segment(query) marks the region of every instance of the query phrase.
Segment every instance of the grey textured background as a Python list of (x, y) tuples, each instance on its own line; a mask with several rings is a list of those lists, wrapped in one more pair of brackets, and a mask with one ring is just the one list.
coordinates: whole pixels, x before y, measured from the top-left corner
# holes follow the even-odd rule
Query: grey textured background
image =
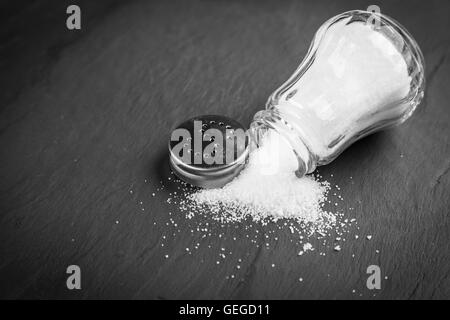
[[(338, 208), (358, 220), (360, 230), (352, 230), (340, 253), (327, 249), (327, 256), (312, 253), (299, 257), (288, 230), (246, 224), (216, 229), (224, 236), (201, 238), (191, 231), (200, 220), (188, 221), (176, 215), (176, 207), (166, 203), (170, 188), (152, 195), (160, 180), (168, 177), (166, 145), (171, 125), (198, 114), (223, 114), (248, 124), (255, 112), (263, 107), (266, 99), (293, 71), (306, 53), (314, 32), (327, 19), (346, 10), (367, 8), (371, 1), (195, 1), (157, 2), (135, 1), (75, 1), (82, 8), (82, 31), (68, 31), (65, 26), (67, 1), (5, 1), (0, 4), (0, 151), (0, 298), (209, 298), (268, 298), (285, 299), (308, 298), (450, 298), (450, 239), (449, 210), (450, 126), (449, 3), (445, 1), (377, 1), (382, 11), (400, 21), (416, 38), (426, 58), (428, 87), (426, 98), (413, 117), (402, 126), (367, 138), (355, 144), (330, 165), (318, 171), (333, 184), (339, 184), (345, 201)], [(365, 289), (366, 267), (371, 264), (380, 265), (383, 277), (382, 290), (375, 292)], [(67, 265), (78, 264), (82, 270), (82, 291), (68, 291), (65, 286)], [(267, 250), (246, 241), (245, 235), (256, 230), (280, 238)], [(222, 246), (234, 253), (217, 266), (215, 262)], [(176, 216), (178, 226), (166, 225), (169, 210)], [(184, 249), (200, 241), (201, 247), (191, 256)], [(353, 239), (355, 233), (363, 236), (371, 234), (373, 240)], [(243, 256), (242, 269), (236, 270), (236, 259)], [(233, 272), (237, 279), (225, 279)]]

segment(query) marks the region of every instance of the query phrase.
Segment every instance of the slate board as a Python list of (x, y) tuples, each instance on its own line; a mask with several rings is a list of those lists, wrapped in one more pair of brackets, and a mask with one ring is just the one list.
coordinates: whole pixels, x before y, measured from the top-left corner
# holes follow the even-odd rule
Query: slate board
[[(340, 252), (333, 252), (332, 247), (319, 249), (327, 255), (312, 252), (299, 257), (289, 229), (246, 223), (230, 226), (210, 225), (213, 235), (202, 239), (195, 229), (198, 223), (206, 223), (208, 216), (187, 220), (166, 200), (177, 184), (167, 184), (164, 190), (156, 191), (160, 181), (169, 178), (166, 146), (171, 127), (178, 122), (199, 114), (222, 114), (248, 124), (255, 112), (262, 109), (267, 98), (293, 71), (306, 53), (314, 32), (327, 19), (346, 10), (368, 7), (366, 1), (192, 1), (160, 2), (78, 1), (82, 11), (82, 30), (69, 32), (65, 26), (67, 1), (4, 1), (0, 6), (0, 108), (0, 147), (2, 151), (0, 166), (0, 298), (108, 298), (136, 298), (165, 299), (182, 298), (363, 299), (450, 298), (450, 261), (449, 188), (450, 181), (449, 104), (449, 4), (442, 1), (378, 1), (381, 11), (396, 18), (412, 33), (422, 48), (427, 63), (427, 96), (413, 117), (402, 126), (366, 138), (352, 146), (330, 165), (318, 170), (332, 185), (339, 184), (344, 201), (338, 207), (349, 218), (357, 218), (359, 229), (351, 227)], [(382, 289), (369, 291), (366, 287), (366, 268), (373, 263), (381, 267)], [(78, 264), (82, 271), (82, 290), (66, 289), (66, 267)], [(264, 236), (251, 243), (245, 236), (270, 234), (270, 249), (266, 249)], [(221, 248), (226, 248), (227, 258), (216, 264)], [(185, 248), (195, 248), (197, 242), (200, 247), (189, 254)]]

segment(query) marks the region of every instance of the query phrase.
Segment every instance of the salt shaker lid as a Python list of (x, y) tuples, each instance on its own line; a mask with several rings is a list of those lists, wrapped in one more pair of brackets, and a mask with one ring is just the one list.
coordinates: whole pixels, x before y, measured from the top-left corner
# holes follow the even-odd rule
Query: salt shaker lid
[(248, 155), (249, 138), (245, 129), (239, 122), (230, 118), (219, 115), (202, 115), (187, 120), (179, 124), (173, 129), (168, 143), (170, 160), (170, 164), (173, 171), (180, 179), (195, 186), (206, 188), (217, 188), (223, 186), (237, 176), (244, 166)]

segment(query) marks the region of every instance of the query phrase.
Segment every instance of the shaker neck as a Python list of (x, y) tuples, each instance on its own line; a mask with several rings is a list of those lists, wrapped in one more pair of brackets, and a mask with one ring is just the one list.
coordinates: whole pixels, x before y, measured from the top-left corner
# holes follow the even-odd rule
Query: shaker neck
[(300, 136), (289, 124), (289, 123), (282, 118), (276, 109), (265, 109), (267, 110), (262, 110), (256, 113), (250, 126), (249, 133), (251, 141), (251, 148), (256, 148), (260, 146), (263, 138), (270, 130), (274, 130), (284, 138), (290, 145), (298, 161), (298, 168), (295, 172), (296, 176), (301, 177), (309, 173), (312, 173), (315, 169), (317, 164), (316, 157), (312, 154), (307, 146)]

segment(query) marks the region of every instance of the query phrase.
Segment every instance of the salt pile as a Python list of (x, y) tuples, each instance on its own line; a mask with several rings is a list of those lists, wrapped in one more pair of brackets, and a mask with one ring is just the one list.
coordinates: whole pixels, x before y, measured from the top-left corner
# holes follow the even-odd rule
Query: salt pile
[(323, 206), (327, 199), (327, 195), (330, 189), (330, 184), (325, 181), (320, 181), (318, 176), (306, 176), (299, 179), (295, 174), (298, 162), (291, 148), (285, 140), (274, 131), (270, 130), (264, 139), (260, 147), (251, 152), (245, 169), (230, 183), (220, 189), (204, 189), (188, 195), (186, 201), (182, 201), (182, 208), (186, 211), (211, 214), (214, 218), (223, 222), (234, 222), (249, 219), (265, 223), (282, 219), (291, 219), (303, 224), (307, 224), (319, 230), (330, 228), (336, 223), (336, 216), (332, 213), (324, 210)]

